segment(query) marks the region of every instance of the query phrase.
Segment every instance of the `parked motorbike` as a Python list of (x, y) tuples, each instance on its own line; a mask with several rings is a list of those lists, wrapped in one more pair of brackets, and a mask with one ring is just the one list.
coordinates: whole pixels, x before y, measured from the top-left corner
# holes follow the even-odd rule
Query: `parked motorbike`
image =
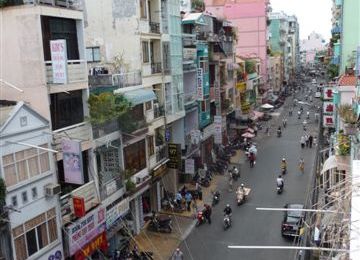
[(219, 203), (220, 199), (220, 193), (219, 191), (215, 191), (214, 193), (213, 191), (213, 195), (212, 206), (214, 206)]
[(158, 216), (154, 213), (151, 219), (149, 224), (148, 229), (152, 231), (166, 233), (171, 233), (172, 231), (172, 221), (171, 217), (163, 215), (162, 216)]
[(196, 225), (197, 227), (205, 223), (206, 221), (204, 214), (204, 210), (200, 211), (198, 211), (197, 216), (197, 220)]
[(231, 219), (231, 215), (225, 215), (224, 217), (223, 224), (224, 230), (226, 230), (231, 227), (232, 222)]

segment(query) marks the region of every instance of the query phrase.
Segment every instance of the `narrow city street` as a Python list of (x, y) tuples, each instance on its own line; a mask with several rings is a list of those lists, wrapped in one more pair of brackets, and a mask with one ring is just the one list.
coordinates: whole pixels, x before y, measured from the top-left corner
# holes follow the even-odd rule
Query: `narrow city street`
[[(195, 228), (182, 244), (181, 249), (185, 255), (185, 259), (244, 259), (249, 260), (290, 259), (294, 259), (296, 252), (289, 250), (271, 250), (227, 249), (227, 245), (242, 245), (287, 246), (292, 245), (293, 241), (281, 237), (281, 223), (283, 216), (283, 212), (259, 211), (255, 209), (259, 207), (282, 207), (287, 203), (304, 203), (306, 196), (315, 156), (315, 147), (302, 149), (300, 145), (300, 138), (303, 133), (302, 123), (306, 115), (307, 108), (304, 104), (304, 112), (301, 119), (296, 118), (299, 105), (294, 109), (293, 117), (289, 117), (287, 108), (292, 102), (293, 97), (287, 97), (287, 104), (276, 111), (283, 113), (277, 118), (273, 117), (272, 121), (271, 136), (264, 136), (264, 128), (258, 138), (258, 151), (257, 162), (255, 168), (250, 168), (247, 161), (243, 162), (241, 169), (241, 179), (234, 183), (237, 187), (241, 182), (252, 189), (247, 202), (240, 206), (236, 205), (234, 192), (228, 192), (226, 179), (218, 186), (221, 193), (221, 203), (213, 208), (212, 223)], [(285, 191), (279, 196), (276, 192), (276, 179), (280, 171), (280, 163), (284, 156), (288, 162), (288, 172), (285, 176)], [(228, 202), (233, 210), (233, 226), (225, 232), (223, 228), (223, 209)], [(288, 116), (288, 125), (279, 139), (276, 135), (276, 129), (284, 116)], [(313, 137), (317, 135), (318, 126), (314, 121), (314, 111), (310, 110), (311, 114), (308, 131)], [(305, 161), (305, 173), (301, 174), (298, 168), (298, 162), (301, 156)], [(318, 99), (311, 104), (320, 103)]]

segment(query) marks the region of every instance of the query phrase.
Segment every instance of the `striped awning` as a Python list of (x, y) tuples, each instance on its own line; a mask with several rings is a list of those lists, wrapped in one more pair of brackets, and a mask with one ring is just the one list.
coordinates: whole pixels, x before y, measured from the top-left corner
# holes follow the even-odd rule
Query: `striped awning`
[(149, 89), (137, 89), (139, 90), (134, 90), (125, 92), (124, 95), (124, 96), (131, 104), (133, 106), (144, 103), (150, 101), (154, 100), (157, 98), (156, 95), (153, 90)]

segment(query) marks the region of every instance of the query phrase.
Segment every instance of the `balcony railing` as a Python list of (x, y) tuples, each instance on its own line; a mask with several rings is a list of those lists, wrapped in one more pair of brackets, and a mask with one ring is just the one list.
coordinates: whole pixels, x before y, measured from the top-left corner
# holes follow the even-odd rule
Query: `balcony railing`
[(185, 46), (195, 46), (197, 42), (196, 38), (196, 34), (186, 34), (184, 33), (182, 34), (183, 46), (187, 47)]
[(160, 34), (160, 23), (154, 22), (149, 22), (150, 30), (151, 33)]
[(190, 71), (195, 70), (197, 69), (197, 65), (194, 63), (191, 63), (187, 64), (183, 64), (183, 71)]
[(107, 74), (93, 75), (89, 75), (89, 85), (94, 87), (99, 86), (114, 86), (120, 88), (128, 87), (133, 86), (138, 86), (142, 84), (142, 75), (140, 70), (133, 71), (133, 72), (118, 74)]
[(162, 116), (165, 116), (164, 106), (158, 106), (160, 107), (155, 107), (154, 110), (154, 118), (158, 118)]
[(54, 135), (54, 149), (58, 151), (61, 151), (61, 140), (64, 138), (84, 141), (89, 140), (90, 142), (91, 138), (91, 128), (90, 124), (86, 122), (81, 123), (53, 131)]
[(159, 63), (151, 63), (151, 73), (154, 74), (161, 73), (162, 71), (162, 66), (161, 62), (157, 62)]
[(27, 4), (40, 5), (38, 4), (53, 6), (67, 8), (81, 11), (82, 9), (83, 11), (83, 1), (81, 0), (8, 0), (6, 4), (6, 6), (20, 5)]
[(162, 161), (162, 160), (167, 158), (167, 149), (166, 145), (163, 145), (159, 147), (156, 147), (156, 162), (158, 162)]
[(113, 120), (106, 123), (99, 125), (92, 125), (94, 139), (96, 139), (120, 130), (118, 120)]
[(119, 190), (124, 187), (124, 183), (122, 177), (121, 172), (109, 172), (101, 171), (99, 175), (103, 178), (109, 180), (100, 185), (100, 196), (102, 200), (104, 200), (115, 192)]
[[(68, 60), (67, 63), (67, 83), (72, 83), (83, 82), (88, 80), (87, 69), (87, 62), (84, 60)], [(46, 71), (46, 78), (47, 84), (56, 84), (54, 83), (53, 82), (53, 74), (52, 61), (45, 61)]]

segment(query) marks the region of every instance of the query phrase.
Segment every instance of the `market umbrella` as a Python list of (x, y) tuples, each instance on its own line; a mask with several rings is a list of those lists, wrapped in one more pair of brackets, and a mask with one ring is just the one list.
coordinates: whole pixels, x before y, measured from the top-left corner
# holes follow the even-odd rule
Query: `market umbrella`
[(274, 108), (275, 107), (267, 103), (263, 105), (262, 104), (261, 108), (268, 109)]
[(251, 138), (255, 137), (255, 135), (251, 133), (247, 132), (245, 133), (240, 136), (247, 138)]
[(247, 127), (246, 132), (253, 133), (254, 133), (254, 129), (250, 128), (248, 128)]

